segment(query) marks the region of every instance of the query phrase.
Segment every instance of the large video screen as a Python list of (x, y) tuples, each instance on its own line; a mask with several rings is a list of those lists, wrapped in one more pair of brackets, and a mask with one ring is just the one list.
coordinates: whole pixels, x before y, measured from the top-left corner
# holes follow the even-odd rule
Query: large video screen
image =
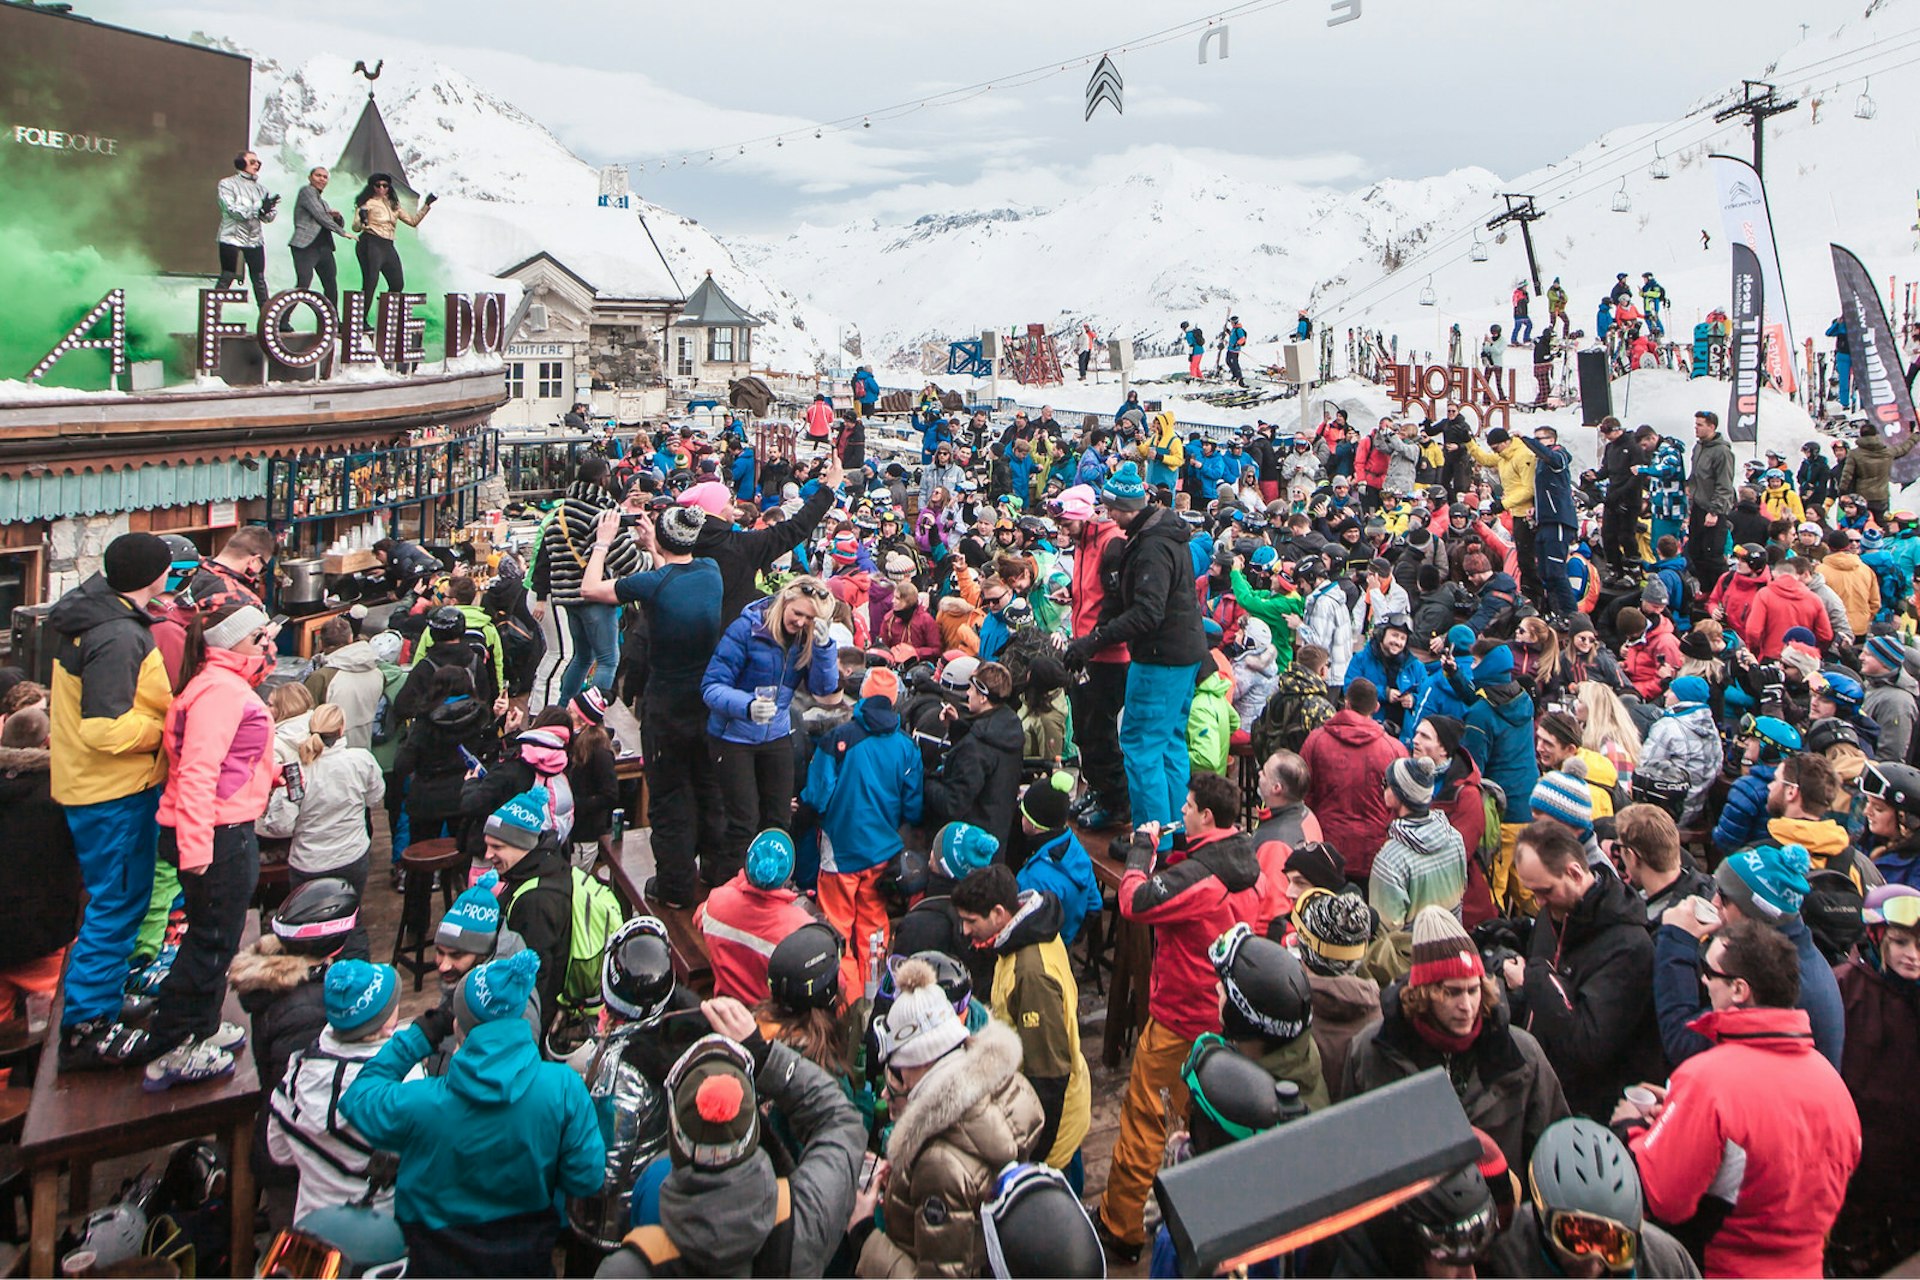
[(47, 224), (37, 228), (42, 243), (58, 241), (148, 263), (158, 272), (211, 274), (218, 272), (216, 183), (232, 171), (232, 157), (249, 146), (250, 61), (243, 57), (26, 6), (0, 2), (0, 188), (18, 216), (31, 215)]

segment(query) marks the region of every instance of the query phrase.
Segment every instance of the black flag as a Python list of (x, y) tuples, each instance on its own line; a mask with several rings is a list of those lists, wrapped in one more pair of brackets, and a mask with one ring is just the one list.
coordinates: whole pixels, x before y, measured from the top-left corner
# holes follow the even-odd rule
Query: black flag
[[(1890, 445), (1916, 429), (1916, 417), (1890, 324), (1867, 270), (1854, 254), (1837, 244), (1830, 247), (1841, 309), (1852, 353), (1851, 380), (1859, 398), (1858, 405)], [(1893, 462), (1892, 479), (1901, 485), (1920, 477), (1920, 448)]]
[(1735, 442), (1756, 441), (1762, 373), (1760, 348), (1764, 310), (1763, 286), (1759, 259), (1750, 247), (1737, 243), (1732, 246), (1732, 304), (1730, 308), (1730, 359), (1732, 386), (1727, 423), (1728, 440)]

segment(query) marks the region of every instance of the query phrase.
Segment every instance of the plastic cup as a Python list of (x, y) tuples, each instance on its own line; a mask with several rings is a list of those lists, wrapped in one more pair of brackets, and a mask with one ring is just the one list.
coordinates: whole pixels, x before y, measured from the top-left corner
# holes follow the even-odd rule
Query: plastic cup
[(777, 703), (779, 685), (763, 685), (755, 687), (755, 699)]
[(45, 1031), (49, 1025), (53, 1001), (53, 993), (30, 993), (25, 996), (27, 1027), (30, 1034), (37, 1034)]
[(1721, 913), (1713, 902), (1703, 897), (1696, 896), (1691, 899), (1691, 905), (1696, 921), (1703, 925), (1716, 925), (1721, 923)]
[(1651, 1090), (1639, 1085), (1627, 1087), (1623, 1092), (1623, 1098), (1643, 1115), (1647, 1114), (1658, 1105), (1658, 1098)]

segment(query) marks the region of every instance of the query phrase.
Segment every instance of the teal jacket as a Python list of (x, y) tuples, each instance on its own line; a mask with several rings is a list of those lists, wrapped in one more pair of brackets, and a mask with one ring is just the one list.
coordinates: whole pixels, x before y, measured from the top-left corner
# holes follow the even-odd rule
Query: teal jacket
[(578, 1074), (565, 1064), (542, 1061), (527, 1020), (515, 1017), (476, 1025), (452, 1055), (444, 1075), (402, 1083), (409, 1070), (433, 1051), (425, 1034), (414, 1025), (404, 1026), (360, 1072), (340, 1100), (340, 1112), (370, 1144), (401, 1157), (395, 1192), (395, 1219), (436, 1229), (489, 1222), (555, 1205), (560, 1196), (588, 1196), (599, 1191), (604, 1181), (606, 1150), (587, 1090)]

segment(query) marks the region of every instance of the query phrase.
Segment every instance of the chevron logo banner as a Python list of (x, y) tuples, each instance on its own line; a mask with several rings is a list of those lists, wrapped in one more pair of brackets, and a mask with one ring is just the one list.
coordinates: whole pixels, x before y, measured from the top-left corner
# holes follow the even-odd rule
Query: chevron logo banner
[(1117, 68), (1109, 56), (1103, 54), (1087, 85), (1086, 96), (1085, 119), (1089, 120), (1102, 101), (1110, 103), (1116, 114), (1124, 114), (1122, 101), (1123, 81)]

